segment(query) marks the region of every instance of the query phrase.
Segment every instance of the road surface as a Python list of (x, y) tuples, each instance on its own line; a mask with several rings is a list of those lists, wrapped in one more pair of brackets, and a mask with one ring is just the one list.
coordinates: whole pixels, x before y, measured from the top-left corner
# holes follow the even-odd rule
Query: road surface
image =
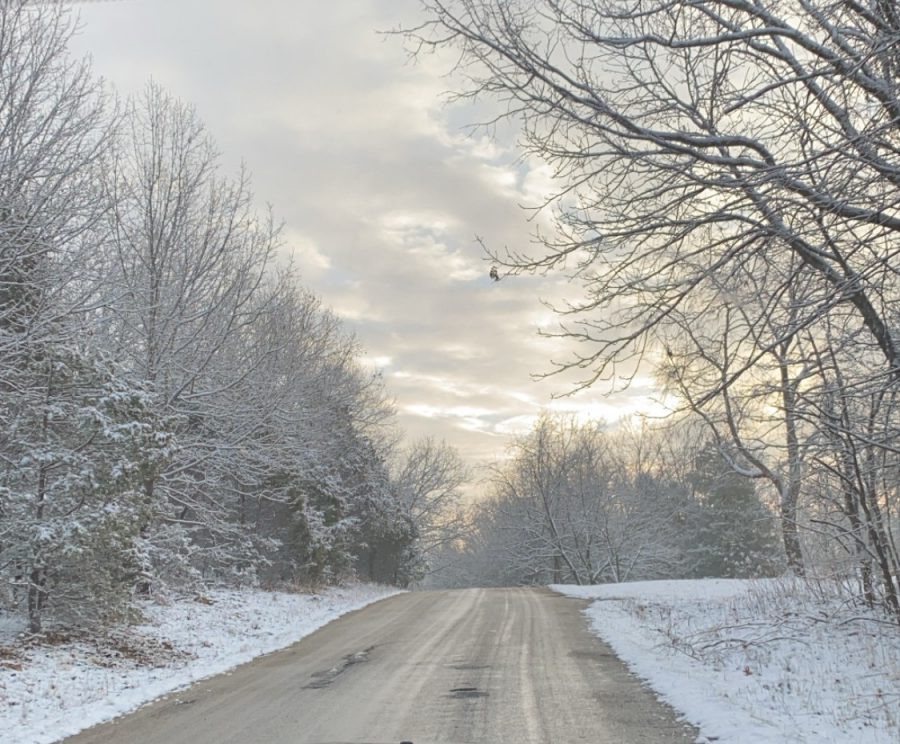
[(333, 622), (297, 644), (153, 703), (130, 715), (65, 740), (70, 744), (316, 744), (343, 742), (437, 744), (607, 744), (693, 742), (696, 735), (634, 679), (606, 646), (588, 632), (581, 610), (585, 603), (541, 589), (519, 588), (407, 593), (389, 598)]

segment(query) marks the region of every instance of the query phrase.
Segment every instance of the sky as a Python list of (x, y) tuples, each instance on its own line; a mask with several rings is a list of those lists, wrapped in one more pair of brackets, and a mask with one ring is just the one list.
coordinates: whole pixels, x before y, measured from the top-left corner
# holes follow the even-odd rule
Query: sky
[(559, 276), (489, 278), (490, 264), (476, 238), (495, 250), (527, 248), (538, 225), (548, 229), (550, 216), (526, 210), (551, 193), (553, 180), (545, 164), (521, 159), (511, 128), (489, 137), (468, 127), (485, 114), (467, 105), (449, 105), (446, 94), (461, 82), (449, 76), (451, 59), (430, 57), (411, 63), (401, 37), (379, 33), (424, 20), (417, 0), (123, 0), (79, 4), (82, 26), (74, 51), (92, 56), (94, 69), (124, 97), (142, 90), (151, 79), (194, 106), (222, 151), (224, 168), (234, 173), (243, 161), (253, 175), (253, 189), (260, 208), (269, 203), (284, 226), (285, 257), (291, 256), (305, 284), (340, 316), (365, 349), (361, 362), (380, 372), (408, 439), (431, 435), (456, 446), (466, 461), (475, 466), (503, 457), (513, 437), (526, 432), (545, 408), (613, 422), (639, 411), (658, 411), (652, 377), (638, 376), (627, 391), (610, 397), (597, 388), (568, 397), (575, 378), (535, 379), (569, 356), (565, 341), (538, 335), (556, 328), (557, 318), (543, 303), (578, 298), (581, 289)]

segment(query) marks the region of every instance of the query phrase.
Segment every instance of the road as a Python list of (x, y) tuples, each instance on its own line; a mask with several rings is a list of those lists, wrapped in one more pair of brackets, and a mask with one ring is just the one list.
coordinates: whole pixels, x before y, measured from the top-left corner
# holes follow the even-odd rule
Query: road
[(389, 598), (333, 622), (297, 644), (147, 706), (133, 714), (67, 739), (68, 744), (297, 744), (352, 742), (412, 742), (416, 744), (607, 744), (692, 742), (697, 733), (683, 724), (632, 677), (610, 650), (588, 632), (581, 610), (585, 603), (541, 589), (519, 588), (407, 593)]

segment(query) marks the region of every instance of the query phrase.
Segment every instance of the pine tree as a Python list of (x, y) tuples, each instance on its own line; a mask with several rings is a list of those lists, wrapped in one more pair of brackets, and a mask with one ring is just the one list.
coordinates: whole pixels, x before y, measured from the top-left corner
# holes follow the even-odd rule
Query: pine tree
[(783, 549), (777, 533), (775, 516), (760, 502), (753, 480), (735, 474), (714, 450), (706, 449), (695, 458), (691, 482), (693, 489), (693, 502), (687, 511), (685, 520), (684, 547), (690, 573), (698, 577), (729, 577), (738, 578), (773, 575), (782, 571), (784, 567)]

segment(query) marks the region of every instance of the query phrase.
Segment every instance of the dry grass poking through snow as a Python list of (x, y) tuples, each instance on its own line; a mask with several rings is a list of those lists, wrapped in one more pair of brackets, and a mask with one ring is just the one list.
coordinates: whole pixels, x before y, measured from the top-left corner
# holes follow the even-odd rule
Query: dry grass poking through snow
[(710, 738), (722, 742), (900, 742), (900, 626), (856, 604), (834, 586), (791, 579), (752, 581), (722, 580), (649, 582), (591, 587), (554, 587), (568, 594), (598, 600), (587, 610), (595, 630), (641, 676)]

